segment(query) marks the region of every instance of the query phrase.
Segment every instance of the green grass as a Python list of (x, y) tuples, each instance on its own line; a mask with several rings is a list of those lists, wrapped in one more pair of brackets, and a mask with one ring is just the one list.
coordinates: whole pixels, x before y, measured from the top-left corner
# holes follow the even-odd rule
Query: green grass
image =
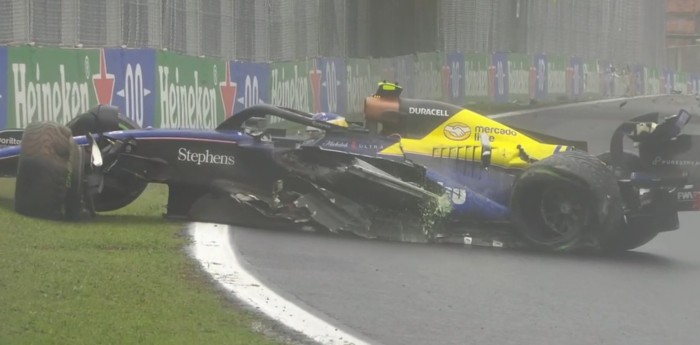
[(102, 216), (97, 220), (79, 224), (37, 220), (18, 215), (12, 211), (14, 180), (0, 178), (0, 344), (275, 344), (251, 328), (257, 322), (248, 311), (238, 308), (217, 289), (184, 250), (188, 242), (182, 230), (182, 223), (168, 222), (161, 218), (167, 193), (164, 186), (152, 186), (133, 204), (122, 210)]

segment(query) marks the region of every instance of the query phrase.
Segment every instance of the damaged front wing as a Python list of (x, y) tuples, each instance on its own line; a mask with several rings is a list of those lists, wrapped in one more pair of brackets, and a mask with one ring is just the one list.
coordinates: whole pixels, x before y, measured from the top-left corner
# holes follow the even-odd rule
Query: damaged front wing
[(310, 163), (294, 151), (278, 157), (280, 165), (289, 173), (274, 184), (270, 201), (263, 208), (260, 199), (252, 196), (245, 198), (240, 194), (232, 193), (232, 197), (255, 208), (264, 216), (283, 218), (293, 222), (322, 228), (334, 233), (348, 232), (364, 238), (375, 238), (408, 242), (433, 242), (439, 232), (443, 221), (451, 211), (451, 204), (447, 193), (441, 189), (434, 192), (423, 188), (418, 181), (405, 181), (359, 158), (340, 154), (331, 155)]

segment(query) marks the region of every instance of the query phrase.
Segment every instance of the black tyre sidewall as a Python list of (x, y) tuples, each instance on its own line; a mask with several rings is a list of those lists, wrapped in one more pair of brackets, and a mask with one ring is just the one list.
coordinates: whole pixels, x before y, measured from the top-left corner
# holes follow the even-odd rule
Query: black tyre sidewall
[[(557, 251), (574, 250), (584, 248), (597, 248), (601, 240), (615, 233), (622, 221), (622, 210), (620, 190), (615, 177), (605, 164), (597, 158), (585, 152), (577, 151), (568, 151), (553, 155), (532, 165), (521, 174), (516, 180), (512, 191), (510, 204), (512, 220), (516, 233), (532, 246), (537, 248)], [(527, 212), (529, 203), (534, 203), (539, 201), (529, 200), (525, 194), (530, 183), (567, 183), (580, 189), (590, 201), (590, 223), (580, 233), (563, 238), (559, 241), (545, 244), (533, 240), (532, 232), (537, 231), (536, 224)]]
[(94, 216), (94, 206), (85, 193), (86, 189), (86, 175), (88, 167), (87, 154), (84, 148), (74, 145), (70, 163), (71, 168), (70, 177), (70, 184), (67, 189), (66, 200), (65, 215), (68, 220), (79, 221)]
[(82, 163), (82, 149), (74, 141), (68, 128), (52, 122), (36, 122), (30, 124), (25, 130), (22, 140), (15, 186), (15, 209), (18, 213), (33, 217), (57, 220), (76, 220), (82, 213), (83, 198), (82, 191), (82, 178), (84, 170)]
[[(545, 226), (543, 221), (540, 217), (540, 211), (539, 206), (542, 200), (542, 188), (547, 187), (573, 188), (579, 192), (589, 194), (590, 192), (583, 183), (546, 167), (537, 167), (528, 172), (528, 175), (520, 179), (514, 188), (511, 200), (511, 214), (517, 235), (536, 248), (560, 251), (575, 247), (594, 230), (595, 222), (590, 224), (579, 232), (570, 234), (555, 241), (544, 242), (540, 240), (536, 234)], [(588, 205), (587, 219), (591, 220), (595, 218), (593, 207)], [(594, 198), (590, 195), (583, 196), (591, 205), (595, 203)]]

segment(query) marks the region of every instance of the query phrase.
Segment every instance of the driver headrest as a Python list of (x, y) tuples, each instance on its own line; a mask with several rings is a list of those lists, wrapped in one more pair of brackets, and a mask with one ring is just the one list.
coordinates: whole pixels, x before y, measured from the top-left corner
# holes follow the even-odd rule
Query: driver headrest
[(119, 109), (113, 105), (101, 104), (91, 108), (86, 112), (79, 115), (67, 125), (71, 130), (74, 136), (85, 135), (89, 133), (101, 133), (119, 130)]

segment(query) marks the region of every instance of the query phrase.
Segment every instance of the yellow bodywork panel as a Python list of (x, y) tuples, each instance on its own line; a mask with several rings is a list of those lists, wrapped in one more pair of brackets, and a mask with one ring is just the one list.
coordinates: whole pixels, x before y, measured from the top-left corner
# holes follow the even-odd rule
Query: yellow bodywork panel
[(543, 159), (559, 151), (569, 150), (568, 146), (542, 143), (499, 122), (470, 110), (464, 109), (442, 123), (424, 137), (419, 139), (410, 139), (402, 138), (399, 144), (392, 145), (383, 150), (381, 154), (392, 155), (415, 154), (456, 160), (475, 161), (480, 161), (482, 149), (481, 138), (482, 133), (487, 135), (491, 143), (492, 154), (491, 165), (506, 168), (522, 169), (527, 167), (529, 163), (521, 158), (519, 145), (529, 157), (539, 160)]

